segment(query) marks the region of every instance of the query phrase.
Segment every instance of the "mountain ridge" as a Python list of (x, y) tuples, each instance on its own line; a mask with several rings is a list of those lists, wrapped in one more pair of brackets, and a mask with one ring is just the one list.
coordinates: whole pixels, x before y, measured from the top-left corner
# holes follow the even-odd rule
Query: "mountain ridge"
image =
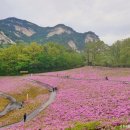
[[(22, 20), (14, 17), (10, 17), (5, 19), (0, 20), (0, 32), (8, 37), (11, 41), (16, 43), (19, 42), (28, 42), (26, 43), (32, 42), (36, 42), (42, 44), (42, 43), (51, 42), (56, 42), (63, 45), (68, 46), (73, 49), (76, 50), (83, 50), (84, 47), (87, 42), (91, 41), (95, 41), (99, 40), (99, 38), (94, 32), (90, 31), (82, 33), (76, 31), (72, 28), (63, 24), (58, 24), (52, 27), (42, 27), (38, 25), (33, 23), (26, 20)], [(4, 40), (2, 40), (2, 43), (4, 43)], [(1, 41), (0, 39), (0, 43), (1, 45)], [(6, 38), (5, 41), (7, 41)]]

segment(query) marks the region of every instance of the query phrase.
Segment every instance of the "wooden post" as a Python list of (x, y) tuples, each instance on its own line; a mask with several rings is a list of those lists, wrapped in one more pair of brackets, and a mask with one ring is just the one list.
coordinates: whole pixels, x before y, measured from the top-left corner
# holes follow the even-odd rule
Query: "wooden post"
[(27, 92), (26, 100), (28, 101), (28, 94)]

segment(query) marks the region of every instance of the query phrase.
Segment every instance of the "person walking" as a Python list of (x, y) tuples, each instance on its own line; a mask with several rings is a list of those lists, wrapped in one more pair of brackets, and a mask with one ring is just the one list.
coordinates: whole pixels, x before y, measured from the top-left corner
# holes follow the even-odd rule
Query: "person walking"
[(108, 77), (106, 75), (105, 79), (108, 80)]
[(27, 116), (26, 112), (23, 117), (24, 118), (24, 122), (26, 122)]

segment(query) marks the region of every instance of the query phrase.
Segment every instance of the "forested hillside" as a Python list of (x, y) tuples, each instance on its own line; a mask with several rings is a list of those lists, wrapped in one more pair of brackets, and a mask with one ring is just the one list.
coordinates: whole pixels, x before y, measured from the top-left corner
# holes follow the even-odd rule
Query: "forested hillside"
[(85, 50), (86, 64), (93, 65), (107, 66), (114, 67), (114, 66), (117, 67), (117, 66), (120, 67), (130, 67), (130, 38), (127, 39), (126, 39), (119, 41), (115, 42), (113, 45), (109, 46), (102, 41), (92, 42), (88, 42), (90, 43), (86, 44)]
[(65, 46), (54, 43), (49, 43), (42, 45), (40, 45), (36, 43), (26, 44), (10, 45), (9, 47), (1, 48), (0, 51), (0, 75), (12, 75), (19, 74), (21, 70), (22, 71), (28, 71), (29, 73), (40, 72), (52, 71), (68, 69), (77, 67), (85, 65), (99, 66), (120, 67), (130, 67), (130, 38), (120, 41), (118, 41), (111, 46), (109, 46), (102, 41), (91, 42), (87, 43), (82, 53), (79, 53), (71, 49), (65, 47)]
[(11, 75), (20, 74), (20, 71), (28, 71), (29, 73), (40, 72), (53, 71), (67, 69), (82, 66), (84, 62), (83, 60), (83, 56), (80, 54), (72, 50), (68, 49), (63, 46), (59, 45), (60, 44), (48, 43), (43, 45), (35, 44), (37, 43), (33, 43), (29, 45), (26, 44), (12, 45), (8, 47), (0, 49), (0, 75)]

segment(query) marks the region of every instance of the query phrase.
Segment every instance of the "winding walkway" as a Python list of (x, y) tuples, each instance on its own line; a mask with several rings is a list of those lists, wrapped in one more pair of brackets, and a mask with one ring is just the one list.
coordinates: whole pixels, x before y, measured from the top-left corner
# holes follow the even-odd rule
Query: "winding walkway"
[[(28, 121), (34, 118), (35, 117), (42, 111), (51, 104), (54, 100), (56, 96), (56, 91), (52, 91), (49, 98), (47, 102), (42, 104), (42, 105), (31, 113), (27, 116), (27, 121)], [(42, 83), (42, 82), (30, 79), (28, 80), (35, 83), (36, 83), (45, 87), (49, 90), (53, 90), (51, 89), (55, 87), (45, 83)]]
[[(92, 81), (90, 80), (95, 81), (102, 81), (106, 79), (91, 79), (77, 78), (70, 77), (67, 75), (68, 76), (64, 76), (50, 75), (35, 75), (38, 76), (45, 76), (54, 77), (66, 79), (79, 80), (86, 80), (90, 81), (88, 80)], [(126, 84), (130, 84), (130, 81), (126, 81), (114, 80), (107, 80), (113, 82), (117, 82)], [(130, 124), (129, 124), (125, 126), (127, 127), (125, 128), (130, 128)]]
[(10, 102), (5, 108), (1, 113), (0, 111), (0, 117), (4, 116), (5, 115), (9, 112), (16, 109), (21, 109), (23, 105), (22, 106), (22, 102), (17, 102), (15, 98), (9, 95), (2, 92), (0, 92), (0, 96), (2, 96), (4, 98), (8, 99)]
[[(56, 95), (56, 91), (52, 91), (52, 87), (53, 88), (55, 87), (45, 83), (43, 83), (39, 81), (30, 79), (27, 80), (35, 83), (36, 83), (45, 87), (49, 90), (51, 91), (50, 97), (49, 98), (47, 102), (42, 104), (42, 105), (27, 116), (27, 121), (29, 121), (35, 117), (42, 111), (52, 103), (55, 99)], [(106, 80), (104, 79), (90, 79), (76, 78), (71, 78), (67, 76), (61, 76), (47, 75), (36, 75), (39, 76), (46, 76), (55, 77), (68, 79), (79, 80), (92, 80), (97, 81)], [(19, 121), (21, 122), (15, 123), (14, 124), (2, 127), (0, 127), (0, 129), (3, 128), (7, 128), (13, 126), (15, 124), (15, 125), (19, 124), (23, 122), (23, 120)], [(123, 81), (113, 80), (109, 80), (107, 81), (120, 82), (128, 84), (130, 83), (130, 81)], [(130, 125), (125, 126), (128, 128), (130, 128)], [(1, 93), (0, 93), (1, 96), (3, 94)], [(14, 98), (13, 100), (15, 100)]]
[(106, 80), (105, 78), (103, 79), (92, 79), (78, 78), (70, 77), (69, 75), (63, 76), (61, 76), (57, 75), (59, 76), (55, 75), (35, 75), (38, 76), (42, 76), (55, 77), (65, 79), (79, 80), (93, 81), (105, 81), (103, 80), (114, 82), (118, 82), (128, 84), (130, 84), (130, 81), (116, 80), (110, 80), (112, 79)]
[[(35, 117), (42, 111), (46, 108), (52, 103), (53, 103), (54, 99), (55, 101), (56, 95), (56, 91), (52, 91), (52, 87), (53, 88), (55, 87), (45, 83), (42, 83), (42, 82), (30, 79), (25, 79), (27, 80), (38, 84), (42, 86), (47, 88), (47, 89), (51, 91), (50, 97), (49, 97), (48, 101), (44, 103), (39, 107), (35, 110), (29, 114), (28, 113), (26, 121), (29, 121)], [(20, 125), (18, 124), (23, 123), (24, 120), (22, 120), (20, 121), (10, 125), (0, 127), (1, 130), (4, 128), (8, 128), (14, 125)]]

